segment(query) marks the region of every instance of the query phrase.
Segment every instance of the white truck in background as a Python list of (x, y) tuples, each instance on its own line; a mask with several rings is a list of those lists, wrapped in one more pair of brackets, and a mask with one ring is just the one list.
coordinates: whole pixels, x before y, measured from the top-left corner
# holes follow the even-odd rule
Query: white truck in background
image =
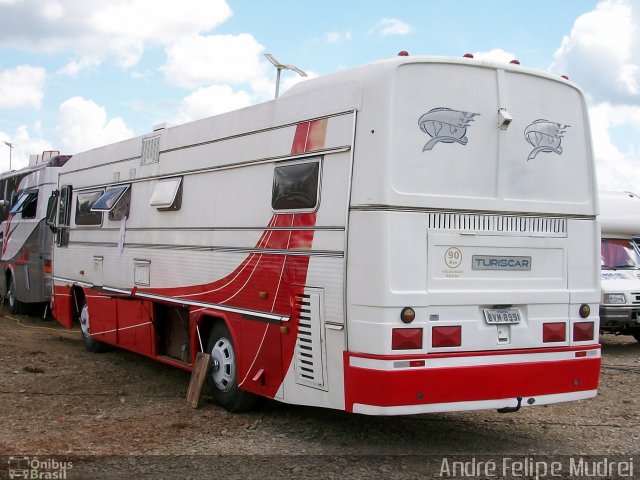
[(604, 191), (600, 193), (601, 251), (601, 277), (602, 299), (600, 307), (600, 332), (630, 335), (640, 342), (640, 252), (634, 238), (640, 236), (640, 197), (630, 192), (618, 192)]

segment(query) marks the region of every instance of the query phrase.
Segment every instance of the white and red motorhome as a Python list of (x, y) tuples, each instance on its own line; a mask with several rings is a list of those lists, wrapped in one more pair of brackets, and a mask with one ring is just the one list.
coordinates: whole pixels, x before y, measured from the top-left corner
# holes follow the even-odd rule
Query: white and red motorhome
[(386, 415), (492, 408), (510, 411), (519, 407), (582, 399), (596, 395), (600, 365), (597, 194), (586, 105), (579, 88), (564, 79), (518, 66), (466, 59), (401, 56), (301, 83), (273, 101), (153, 133), (75, 155), (59, 172), (57, 238), (54, 250), (55, 316), (66, 327), (79, 320), (89, 349), (113, 344), (190, 371), (198, 350), (213, 355), (209, 376), (216, 400), (231, 412), (249, 408), (257, 395), (291, 403)]
[(52, 269), (51, 254), (53, 235), (51, 230), (45, 223), (47, 208), (47, 201), (57, 185), (57, 172), (70, 156), (60, 155), (58, 151), (47, 151), (40, 155), (32, 155), (29, 166), (17, 171), (12, 171), (0, 177), (0, 182), (4, 197), (0, 205), (7, 214), (0, 227), (1, 248), (0, 267), (0, 291), (7, 300), (11, 314), (24, 313), (26, 306), (35, 304), (46, 305), (50, 302), (52, 289)]

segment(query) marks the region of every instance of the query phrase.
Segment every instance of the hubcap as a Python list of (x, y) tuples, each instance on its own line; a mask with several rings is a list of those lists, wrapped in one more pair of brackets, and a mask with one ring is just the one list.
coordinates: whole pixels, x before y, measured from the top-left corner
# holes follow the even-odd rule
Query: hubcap
[(15, 289), (13, 281), (11, 281), (9, 288), (8, 301), (9, 299), (9, 304), (12, 308), (15, 304), (15, 300), (16, 302), (15, 295)]
[(84, 304), (81, 311), (79, 321), (82, 333), (85, 337), (89, 337), (89, 318), (88, 305)]
[(218, 389), (223, 392), (229, 391), (233, 386), (235, 375), (235, 355), (232, 344), (229, 339), (222, 337), (214, 345), (211, 352), (212, 359), (211, 378)]

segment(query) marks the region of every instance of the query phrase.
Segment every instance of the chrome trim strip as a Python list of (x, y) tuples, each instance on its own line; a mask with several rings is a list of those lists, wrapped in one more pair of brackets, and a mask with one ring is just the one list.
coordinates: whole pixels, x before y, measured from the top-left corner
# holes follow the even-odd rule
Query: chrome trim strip
[(253, 317), (257, 317), (268, 321), (287, 322), (290, 320), (290, 316), (266, 312), (257, 311), (249, 309), (239, 308), (220, 304), (182, 299), (182, 298), (143, 292), (139, 291), (135, 288), (128, 290), (112, 287), (96, 286), (83, 282), (60, 277), (54, 277), (54, 281), (59, 281), (112, 293), (153, 300), (185, 306), (190, 306), (208, 309), (213, 309)]
[(596, 219), (596, 215), (561, 214), (555, 213), (533, 212), (501, 211), (495, 211), (456, 209), (446, 209), (390, 205), (351, 205), (349, 211), (373, 212), (377, 211), (400, 212), (431, 213), (456, 214), (487, 215), (498, 215), (507, 217), (542, 217), (552, 219), (557, 218), (561, 219), (592, 220)]
[[(257, 165), (297, 160), (313, 157), (321, 157), (324, 155), (346, 152), (352, 149), (349, 145), (316, 150), (293, 155), (290, 154), (259, 159), (211, 167), (181, 171), (177, 171), (169, 174), (157, 176), (148, 176), (88, 186), (74, 188), (76, 192), (81, 192), (101, 188), (105, 188), (118, 185), (127, 185), (138, 183), (146, 182), (210, 172), (227, 170)], [(88, 169), (97, 168), (93, 166), (72, 171), (61, 173), (59, 182), (62, 184), (63, 175)], [(141, 157), (137, 156), (118, 161), (100, 164), (99, 167), (115, 163), (119, 163), (135, 159)], [(191, 145), (183, 148), (192, 148), (199, 145)]]
[[(279, 255), (344, 258), (344, 252), (338, 251), (312, 250), (276, 249), (245, 248), (241, 247), (227, 247), (188, 245), (152, 244), (125, 244), (125, 248), (158, 250), (201, 251), (232, 253), (243, 253), (250, 254), (254, 253), (266, 255)], [(79, 246), (102, 247), (109, 247), (113, 248), (117, 247), (117, 243), (113, 242), (90, 242), (70, 241), (69, 245)]]
[[(323, 231), (340, 232), (345, 231), (345, 227), (339, 226), (307, 226), (285, 227), (256, 226), (254, 227), (181, 227), (177, 230), (191, 232), (206, 232), (221, 231), (230, 232), (261, 231)], [(177, 228), (165, 227), (149, 227), (147, 228), (127, 227), (127, 232), (153, 232), (176, 231)], [(69, 228), (70, 231), (119, 231), (119, 228), (104, 228), (96, 227), (94, 228), (82, 227)]]
[(143, 292), (135, 291), (132, 292), (134, 297), (138, 297), (162, 301), (168, 303), (198, 307), (207, 309), (211, 308), (217, 310), (244, 315), (262, 318), (266, 320), (285, 322), (289, 321), (290, 317), (288, 316), (265, 312), (255, 311), (255, 310), (232, 307), (225, 305), (213, 303), (188, 300), (182, 299), (178, 297), (173, 297)]

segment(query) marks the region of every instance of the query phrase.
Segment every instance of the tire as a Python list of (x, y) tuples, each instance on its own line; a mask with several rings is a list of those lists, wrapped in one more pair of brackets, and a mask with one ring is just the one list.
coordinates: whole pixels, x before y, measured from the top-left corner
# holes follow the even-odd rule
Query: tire
[(631, 334), (635, 339), (636, 341), (640, 342), (640, 328), (636, 328), (636, 329), (631, 330)]
[(80, 302), (80, 311), (78, 317), (85, 347), (89, 352), (96, 353), (102, 353), (108, 350), (108, 346), (102, 342), (93, 339), (90, 335), (90, 321), (88, 305), (85, 298), (83, 296)]
[(11, 314), (22, 314), (25, 309), (25, 305), (16, 298), (15, 287), (15, 283), (13, 275), (9, 275), (7, 291), (7, 297), (9, 306), (9, 310)]
[(218, 405), (230, 412), (236, 413), (252, 410), (256, 405), (259, 399), (255, 394), (238, 389), (238, 383), (237, 356), (229, 330), (224, 323), (218, 322), (213, 327), (207, 345), (207, 351), (211, 356), (211, 363), (207, 377), (208, 388)]

